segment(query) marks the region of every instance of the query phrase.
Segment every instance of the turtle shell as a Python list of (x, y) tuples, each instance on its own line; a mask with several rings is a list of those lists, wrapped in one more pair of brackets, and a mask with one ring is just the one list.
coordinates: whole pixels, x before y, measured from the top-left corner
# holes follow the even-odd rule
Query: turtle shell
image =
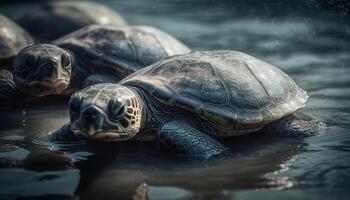
[(139, 69), (149, 65), (165, 57), (177, 54), (183, 54), (191, 51), (183, 44), (171, 36), (155, 28), (144, 26), (134, 26), (116, 27), (108, 25), (91, 25), (67, 35), (55, 41), (54, 43), (63, 48), (71, 50), (80, 59), (91, 66), (98, 66), (103, 68), (112, 69), (117, 72), (116, 74), (123, 78)]
[(42, 42), (51, 42), (51, 41), (88, 25), (97, 24), (109, 24), (115, 26), (123, 26), (127, 24), (122, 17), (116, 12), (103, 5), (96, 2), (82, 1), (53, 1), (44, 3), (34, 7), (33, 6), (25, 12), (20, 13), (17, 17), (16, 21), (29, 32), (38, 40)]
[(34, 43), (32, 37), (23, 29), (3, 15), (0, 15), (0, 47), (1, 45), (0, 52), (0, 60), (1, 64), (10, 65), (9, 60), (10, 60), (22, 49)]
[(166, 58), (127, 77), (121, 81), (121, 84), (128, 85), (141, 88), (160, 102), (169, 106), (173, 106), (187, 111), (200, 117), (202, 123), (207, 127), (207, 131), (214, 136), (228, 136), (253, 132), (261, 129), (264, 125), (280, 119), (290, 114), (303, 107), (308, 98), (305, 91), (298, 87), (292, 78), (277, 68), (263, 61), (243, 53), (234, 51), (208, 51), (206, 52), (194, 52), (187, 54)]

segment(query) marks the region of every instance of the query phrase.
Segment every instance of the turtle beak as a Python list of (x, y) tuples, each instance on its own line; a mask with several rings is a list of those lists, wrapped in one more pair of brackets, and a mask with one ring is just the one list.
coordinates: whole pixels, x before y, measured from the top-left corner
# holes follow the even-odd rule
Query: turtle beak
[(39, 80), (55, 80), (59, 78), (59, 69), (57, 61), (56, 61), (49, 59), (48, 61), (43, 64), (39, 66), (39, 69), (37, 73), (36, 74), (36, 79)]
[(82, 130), (89, 135), (92, 135), (98, 131), (101, 130), (101, 127), (103, 123), (103, 114), (101, 110), (95, 106), (89, 106), (83, 110), (82, 111), (80, 123), (81, 127)]
[(92, 134), (86, 132), (82, 132), (82, 131), (77, 130), (72, 132), (76, 133), (75, 134), (84, 136), (85, 137), (88, 139), (90, 139), (98, 141), (113, 142), (124, 141), (132, 138), (133, 136), (121, 134), (122, 133), (108, 132), (95, 132)]

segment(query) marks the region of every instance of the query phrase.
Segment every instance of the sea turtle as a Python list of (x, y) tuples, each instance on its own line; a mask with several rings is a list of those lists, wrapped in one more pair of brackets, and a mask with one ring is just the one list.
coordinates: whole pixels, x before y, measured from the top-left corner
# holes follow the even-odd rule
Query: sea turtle
[(214, 139), (239, 135), (260, 131), (264, 128), (270, 132), (293, 136), (305, 136), (317, 134), (321, 129), (321, 123), (304, 118), (295, 111), (304, 107), (308, 97), (305, 91), (298, 87), (294, 81), (286, 74), (272, 65), (241, 52), (228, 51), (206, 51), (168, 57), (134, 73), (122, 80), (117, 84), (96, 84), (83, 89), (72, 95), (69, 103), (70, 115), (70, 124), (66, 125), (55, 133), (53, 139), (63, 139), (67, 136), (78, 135), (88, 139), (104, 141), (116, 141), (127, 140), (138, 136), (147, 138), (149, 134), (158, 140), (163, 148), (167, 150), (174, 150), (176, 153), (207, 158), (211, 156), (226, 151), (226, 147)]
[(109, 24), (117, 27), (127, 25), (124, 20), (119, 14), (105, 6), (96, 2), (80, 1), (51, 1), (35, 7), (32, 6), (23, 12), (21, 12), (19, 16), (15, 17), (17, 22), (22, 26), (40, 42), (49, 42), (62, 36), (88, 25), (97, 24)]
[(155, 28), (147, 26), (127, 26), (118, 28), (110, 25), (90, 25), (65, 36), (55, 41), (51, 44), (37, 44), (26, 48), (20, 51), (14, 60), (13, 71), (16, 85), (23, 93), (38, 97), (53, 94), (64, 95), (69, 94), (88, 85), (101, 82), (116, 82), (139, 69), (149, 65), (165, 57), (177, 54), (182, 54), (190, 52), (189, 48), (173, 37)]
[(34, 43), (32, 38), (26, 31), (6, 17), (0, 14), (0, 60), (1, 68), (5, 68), (9, 69), (12, 65), (12, 59), (21, 49)]

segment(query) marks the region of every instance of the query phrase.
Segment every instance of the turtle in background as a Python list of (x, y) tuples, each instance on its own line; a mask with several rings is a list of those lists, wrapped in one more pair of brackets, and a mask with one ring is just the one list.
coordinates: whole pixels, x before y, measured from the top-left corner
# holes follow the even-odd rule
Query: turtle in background
[(0, 14), (0, 63), (2, 70), (3, 68), (10, 69), (12, 65), (12, 60), (15, 55), (22, 49), (34, 43), (33, 39), (24, 29), (17, 25), (17, 24), (6, 17)]
[(13, 71), (15, 83), (19, 90), (25, 94), (36, 97), (40, 97), (48, 95), (68, 95), (91, 84), (106, 82), (117, 82), (128, 75), (165, 57), (190, 52), (189, 48), (173, 37), (155, 28), (147, 26), (127, 26), (118, 28), (110, 25), (91, 25), (78, 30), (59, 39), (50, 44), (38, 44), (25, 48), (18, 53), (14, 60)]
[(74, 31), (86, 26), (94, 24), (99, 24), (104, 25), (109, 24), (116, 27), (125, 26), (126, 24), (125, 20), (116, 12), (101, 4), (96, 2), (82, 1), (51, 1), (49, 2), (43, 3), (36, 6), (32, 6), (19, 14), (15, 20), (31, 34), (36, 39), (40, 42), (51, 42), (51, 41)]
[(53, 135), (53, 140), (64, 140), (75, 135), (92, 140), (105, 141), (120, 141), (132, 139), (149, 139), (156, 138), (164, 149), (182, 155), (196, 156), (205, 158), (225, 152), (228, 149), (215, 139), (253, 133), (263, 130), (275, 134), (300, 137), (318, 134), (321, 130), (322, 123), (313, 121), (298, 112), (305, 104), (308, 98), (307, 94), (285, 73), (273, 66), (263, 61), (243, 53), (234, 51), (204, 51), (169, 57), (161, 60), (125, 78), (118, 84), (109, 83), (92, 85), (77, 92), (71, 96), (69, 104), (70, 116), (70, 123), (64, 126)]
[(19, 102), (21, 95), (17, 89), (16, 89), (12, 74), (10, 70), (12, 65), (13, 58), (20, 50), (34, 43), (33, 38), (23, 29), (14, 22), (4, 16), (0, 14), (0, 76), (0, 109), (6, 109)]

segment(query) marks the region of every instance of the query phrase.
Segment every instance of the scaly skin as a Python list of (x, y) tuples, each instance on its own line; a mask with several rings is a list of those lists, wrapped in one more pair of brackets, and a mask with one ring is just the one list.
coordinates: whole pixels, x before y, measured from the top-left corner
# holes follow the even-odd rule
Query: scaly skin
[(220, 154), (228, 150), (227, 148), (213, 138), (199, 131), (193, 127), (187, 122), (180, 120), (177, 120), (166, 123), (161, 127), (157, 133), (157, 137), (162, 148), (167, 151), (172, 151), (178, 155), (190, 155), (196, 157), (210, 158), (213, 155)]
[(296, 137), (300, 138), (307, 137), (319, 134), (325, 127), (325, 124), (321, 122), (314, 121), (306, 116), (300, 113), (295, 113), (267, 126), (266, 126), (264, 131), (273, 133), (273, 134), (290, 137)]

